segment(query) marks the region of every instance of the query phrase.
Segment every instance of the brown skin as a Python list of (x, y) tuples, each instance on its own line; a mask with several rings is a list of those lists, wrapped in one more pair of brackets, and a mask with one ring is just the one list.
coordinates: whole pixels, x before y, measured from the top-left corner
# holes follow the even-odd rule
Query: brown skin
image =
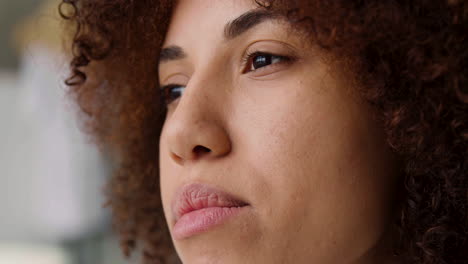
[[(160, 140), (160, 173), (163, 205), (171, 234), (175, 221), (170, 206), (178, 188), (189, 183), (205, 183), (215, 186), (235, 195), (250, 204), (247, 211), (224, 224), (201, 234), (185, 239), (172, 238), (183, 263), (221, 263), (226, 264), (247, 263), (318, 263), (327, 264), (342, 263), (357, 264), (390, 263), (390, 256), (376, 253), (393, 216), (392, 204), (397, 177), (395, 157), (386, 143), (382, 127), (373, 119), (370, 107), (354, 95), (348, 77), (339, 74), (339, 68), (324, 61), (324, 54), (295, 34), (288, 34), (291, 25), (277, 21), (265, 21), (235, 39), (225, 41), (223, 34), (225, 25), (245, 13), (258, 7), (250, 1), (214, 0), (189, 0), (178, 2), (163, 47), (178, 46), (186, 52), (188, 58), (162, 63), (159, 68), (161, 86), (175, 83), (185, 87), (183, 95), (170, 104)], [(258, 51), (290, 57), (292, 61), (278, 58), (275, 62), (254, 70), (251, 59), (245, 62), (244, 55)], [(205, 147), (204, 151), (197, 151), (195, 147)]]
[[(294, 29), (301, 30), (303, 39), (318, 48), (315, 54), (324, 54), (323, 59), (306, 64), (314, 70), (306, 75), (310, 85), (300, 84), (292, 87), (312, 95), (300, 99), (302, 107), (308, 106), (311, 111), (283, 118), (285, 126), (271, 126), (266, 122), (271, 104), (285, 105), (299, 99), (292, 94), (282, 92), (280, 84), (266, 93), (257, 82), (259, 89), (242, 89), (243, 93), (233, 88), (231, 96), (197, 85), (209, 71), (209, 66), (190, 60), (200, 71), (193, 75), (178, 108), (171, 114), (170, 105), (165, 130), (161, 130), (164, 122), (165, 108), (160, 102), (159, 83), (156, 62), (165, 39), (173, 9), (173, 1), (127, 1), (71, 0), (76, 12), (67, 13), (70, 20), (81, 25), (74, 38), (75, 58), (72, 63), (74, 74), (69, 81), (71, 93), (85, 112), (86, 128), (95, 136), (97, 143), (112, 150), (119, 164), (107, 192), (113, 210), (116, 227), (121, 235), (123, 248), (127, 254), (140, 242), (147, 263), (171, 263), (172, 244), (165, 222), (160, 194), (158, 161), (160, 148), (162, 162), (168, 150), (183, 156), (173, 139), (178, 124), (185, 124), (187, 109), (198, 109), (195, 116), (208, 115), (211, 120), (223, 120), (218, 126), (223, 127), (233, 149), (225, 159), (213, 159), (211, 170), (222, 170), (228, 159), (235, 164), (246, 164), (246, 171), (236, 171), (236, 177), (256, 176), (247, 186), (232, 184), (233, 191), (248, 198), (255, 194), (261, 180), (277, 173), (273, 181), (266, 181), (266, 191), (251, 198), (259, 208), (269, 208), (270, 204), (259, 202), (270, 198), (282, 206), (288, 191), (302, 189), (294, 187), (294, 181), (286, 182), (280, 177), (285, 167), (270, 168), (271, 160), (293, 164), (298, 160), (287, 160), (286, 155), (257, 156), (258, 164), (252, 163), (253, 156), (246, 149), (255, 140), (270, 140), (260, 128), (248, 134), (240, 132), (239, 127), (249, 125), (271, 128), (270, 136), (289, 146), (280, 150), (272, 141), (256, 151), (280, 153), (296, 150), (298, 158), (314, 150), (314, 158), (339, 159), (344, 168), (362, 169), (367, 166), (351, 166), (349, 153), (364, 135), (373, 135), (368, 150), (359, 155), (364, 161), (374, 157), (383, 164), (375, 169), (387, 167), (398, 169), (383, 179), (396, 179), (394, 191), (391, 182), (384, 190), (389, 193), (371, 205), (376, 216), (392, 213), (392, 202), (385, 202), (385, 197), (396, 197), (395, 225), (383, 224), (379, 217), (365, 216), (374, 224), (372, 229), (359, 229), (358, 235), (373, 234), (361, 240), (361, 247), (341, 255), (346, 262), (371, 251), (372, 245), (383, 245), (382, 253), (389, 247), (410, 263), (427, 264), (466, 263), (468, 204), (468, 178), (466, 174), (468, 164), (467, 67), (468, 56), (466, 35), (468, 4), (462, 1), (367, 1), (358, 5), (350, 1), (275, 1), (267, 9), (291, 22)], [(320, 172), (311, 173), (321, 166), (328, 174), (326, 162), (290, 166), (299, 172), (296, 177), (310, 178), (308, 191), (321, 181), (321, 188), (339, 187), (351, 191), (352, 182), (339, 181), (337, 176), (327, 181), (317, 177)], [(356, 219), (348, 209), (322, 207), (321, 214), (327, 217), (340, 214)], [(242, 112), (232, 112), (234, 103), (258, 114), (258, 122), (253, 124)], [(223, 234), (234, 222), (197, 238), (222, 239)], [(332, 137), (345, 143), (339, 152), (332, 147), (315, 148)], [(226, 105), (203, 106), (199, 100), (207, 90), (211, 91), (206, 99), (215, 102), (221, 98), (227, 101)], [(175, 243), (182, 257), (197, 257), (190, 249), (190, 243)], [(310, 142), (313, 146), (302, 146), (281, 135), (288, 135), (294, 131), (298, 131), (302, 142)], [(371, 191), (357, 193), (361, 195), (378, 193), (380, 182), (365, 177)], [(353, 202), (351, 193), (343, 192), (332, 201)], [(260, 209), (253, 226), (268, 227)], [(318, 78), (329, 80), (322, 85), (331, 89), (318, 91), (304, 87), (317, 87)], [(244, 99), (266, 100), (275, 94), (285, 95), (258, 105)], [(287, 187), (282, 195), (269, 195), (280, 183)], [(322, 192), (320, 198), (299, 201), (312, 205), (327, 194)], [(262, 228), (261, 232), (273, 239), (272, 229)], [(217, 83), (227, 81), (222, 75), (210, 78)], [(313, 256), (306, 251), (297, 254), (319, 259), (327, 256)], [(389, 150), (390, 156), (376, 151), (377, 146)], [(165, 187), (164, 172), (173, 167), (164, 164), (161, 171)], [(342, 134), (332, 133), (337, 126), (347, 132)], [(338, 239), (345, 242), (349, 237), (345, 231)], [(399, 165), (393, 165), (391, 153), (395, 153)], [(330, 108), (320, 102), (328, 102), (341, 108)], [(337, 116), (336, 124), (323, 116)], [(164, 198), (173, 187), (162, 188)], [(385, 243), (377, 243), (380, 237), (391, 238)], [(304, 124), (298, 120), (307, 117), (312, 122)], [(292, 68), (282, 68), (281, 72), (294, 72)], [(302, 128), (310, 128), (311, 134), (303, 133)], [(292, 241), (286, 239), (279, 244), (286, 245)], [(307, 221), (307, 227), (318, 226)], [(214, 178), (221, 183), (225, 178)], [(373, 157), (374, 152), (384, 156)], [(204, 123), (212, 128), (213, 122)], [(198, 49), (193, 54), (205, 51)], [(210, 64), (218, 65), (215, 59)], [(369, 130), (358, 129), (368, 126)]]

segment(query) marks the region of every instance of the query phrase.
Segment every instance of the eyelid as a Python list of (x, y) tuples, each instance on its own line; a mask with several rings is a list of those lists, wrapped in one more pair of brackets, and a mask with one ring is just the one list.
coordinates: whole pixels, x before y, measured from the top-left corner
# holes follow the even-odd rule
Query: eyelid
[[(250, 44), (245, 50), (242, 55), (241, 60), (240, 74), (246, 74), (250, 72), (245, 73), (246, 64), (249, 63), (249, 59), (254, 55), (259, 55), (263, 54), (285, 58), (289, 63), (293, 63), (299, 59), (298, 52), (296, 48), (289, 44), (281, 41), (275, 40), (260, 40)], [(278, 63), (276, 63), (258, 69), (251, 72), (256, 72), (264, 69), (262, 68), (268, 68)], [(277, 64), (284, 64), (281, 62)]]
[(167, 74), (161, 74), (160, 72), (160, 77), (162, 77), (159, 81), (160, 86), (164, 86), (161, 84), (176, 84), (185, 83), (190, 79), (189, 74), (186, 69), (183, 68), (179, 66), (180, 67), (169, 69), (171, 73), (166, 75)]
[(258, 40), (250, 43), (243, 53), (241, 58), (245, 58), (247, 54), (251, 54), (255, 52), (262, 52), (270, 54), (285, 56), (293, 57), (297, 57), (299, 53), (297, 49), (292, 45), (282, 41), (276, 40), (272, 40), (265, 39), (263, 40)]
[[(297, 61), (297, 58), (292, 56), (286, 55), (275, 54), (271, 52), (256, 51), (256, 52), (246, 54), (247, 57), (244, 57), (241, 68), (241, 74), (249, 75), (250, 77), (257, 78), (280, 72), (281, 70)], [(256, 57), (262, 55), (273, 56), (281, 59), (281, 61), (273, 63), (267, 65), (253, 70), (249, 69), (253, 63), (252, 59)]]

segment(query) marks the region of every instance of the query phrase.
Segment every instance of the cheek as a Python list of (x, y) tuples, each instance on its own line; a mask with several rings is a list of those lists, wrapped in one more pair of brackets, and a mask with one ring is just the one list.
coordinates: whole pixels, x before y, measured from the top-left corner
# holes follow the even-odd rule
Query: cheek
[(177, 167), (174, 162), (169, 155), (166, 137), (166, 134), (163, 127), (160, 139), (159, 148), (160, 157), (159, 158), (159, 172), (161, 191), (161, 197), (166, 220), (170, 222), (172, 214), (170, 211), (170, 202), (171, 196), (175, 191), (177, 187), (177, 177), (180, 173)]
[(257, 116), (255, 120), (246, 118), (239, 122), (250, 128), (248, 133), (244, 133), (243, 146), (247, 151), (243, 151), (255, 169), (257, 188), (262, 197), (256, 197), (266, 236), (270, 241), (281, 241), (278, 245), (300, 249), (302, 245), (313, 245), (317, 250), (315, 254), (318, 260), (332, 261), (333, 255), (329, 252), (346, 252), (348, 258), (353, 258), (376, 242), (384, 230), (388, 216), (392, 184), (392, 170), (391, 155), (386, 146), (381, 132), (370, 118), (368, 109), (339, 94), (333, 94), (331, 86), (328, 92), (307, 94), (307, 87), (301, 90), (305, 95), (292, 94), (274, 95), (275, 100), (266, 99), (257, 105), (250, 105), (249, 116)]

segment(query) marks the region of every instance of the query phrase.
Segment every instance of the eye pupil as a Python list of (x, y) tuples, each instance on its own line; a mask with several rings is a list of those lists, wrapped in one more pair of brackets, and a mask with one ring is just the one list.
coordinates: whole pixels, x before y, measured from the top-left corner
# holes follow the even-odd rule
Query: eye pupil
[(173, 87), (175, 88), (171, 89), (170, 95), (170, 99), (174, 100), (181, 96), (183, 92), (183, 88), (181, 87)]
[(165, 87), (164, 86), (165, 96), (165, 100), (167, 105), (168, 105), (182, 96), (183, 93), (185, 88), (184, 86), (176, 85), (169, 85)]
[(263, 55), (259, 55), (255, 57), (254, 58), (252, 63), (253, 68), (256, 69), (263, 67), (264, 67), (271, 64), (272, 63), (272, 59), (271, 56)]

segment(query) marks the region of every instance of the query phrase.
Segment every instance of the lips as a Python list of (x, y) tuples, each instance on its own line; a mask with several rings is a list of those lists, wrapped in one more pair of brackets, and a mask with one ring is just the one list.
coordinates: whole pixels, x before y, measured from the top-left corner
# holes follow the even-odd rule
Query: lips
[(176, 239), (182, 239), (207, 230), (222, 223), (229, 218), (240, 212), (242, 208), (250, 205), (233, 195), (210, 186), (202, 184), (191, 184), (183, 187), (176, 193), (175, 199), (172, 204), (172, 212), (174, 216), (175, 224), (173, 230), (173, 234)]

